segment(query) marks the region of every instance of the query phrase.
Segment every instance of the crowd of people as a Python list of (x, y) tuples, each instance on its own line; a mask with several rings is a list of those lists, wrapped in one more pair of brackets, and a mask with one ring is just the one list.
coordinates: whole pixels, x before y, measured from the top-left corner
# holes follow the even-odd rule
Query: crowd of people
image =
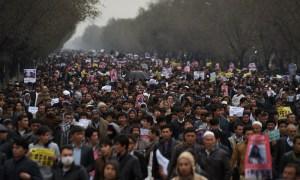
[[(245, 179), (245, 160), (249, 137), (256, 135), (268, 135), (272, 160), (272, 176), (260, 178), (292, 180), (300, 179), (300, 138), (299, 134), (300, 112), (300, 85), (294, 75), (287, 76), (265, 73), (248, 68), (238, 69), (231, 64), (229, 68), (222, 67), (217, 63), (188, 60), (183, 61), (130, 54), (122, 56), (101, 51), (92, 53), (81, 52), (63, 52), (55, 54), (36, 68), (36, 78), (34, 83), (10, 82), (0, 93), (0, 179), (11, 180), (25, 179), (68, 180), (141, 180), (145, 179), (164, 180), (216, 180)], [(266, 161), (258, 152), (259, 146), (253, 146), (248, 158), (251, 163), (262, 163)], [(230, 112), (231, 106), (243, 111), (235, 114)], [(289, 109), (288, 113), (279, 111), (280, 106)], [(278, 132), (278, 137), (270, 137)]]

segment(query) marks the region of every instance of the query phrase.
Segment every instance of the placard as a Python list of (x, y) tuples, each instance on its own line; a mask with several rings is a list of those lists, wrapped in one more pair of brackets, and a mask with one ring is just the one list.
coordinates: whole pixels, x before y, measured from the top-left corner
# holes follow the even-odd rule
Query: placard
[(43, 148), (32, 148), (31, 150), (30, 148), (29, 158), (34, 161), (38, 163), (41, 166), (46, 166), (50, 167), (52, 166), (54, 162), (53, 160), (55, 156), (55, 152), (51, 149)]
[(244, 108), (240, 107), (233, 106), (229, 106), (229, 115), (232, 116), (242, 117), (243, 116)]
[(24, 83), (35, 83), (36, 81), (36, 69), (24, 69)]
[(244, 165), (245, 163), (245, 179), (272, 179), (272, 160), (271, 156), (270, 149), (269, 137), (266, 135), (253, 135), (249, 137), (248, 138), (248, 139), (246, 155)]

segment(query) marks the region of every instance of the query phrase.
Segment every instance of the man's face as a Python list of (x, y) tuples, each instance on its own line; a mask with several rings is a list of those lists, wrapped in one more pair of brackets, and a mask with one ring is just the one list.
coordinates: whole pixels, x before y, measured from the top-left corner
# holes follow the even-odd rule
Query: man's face
[(44, 144), (48, 143), (50, 138), (51, 134), (52, 133), (48, 132), (42, 135), (40, 135), (40, 141)]
[(32, 123), (30, 126), (32, 132), (36, 132), (39, 128), (41, 125), (40, 123)]
[(114, 146), (114, 148), (117, 154), (120, 154), (126, 150), (125, 144), (124, 146), (117, 142)]
[(248, 114), (244, 114), (242, 118), (242, 120), (244, 123), (248, 123), (250, 119), (249, 115)]
[(247, 130), (245, 133), (245, 139), (248, 140), (250, 136), (254, 134), (254, 131), (252, 130)]
[(65, 115), (64, 120), (67, 124), (68, 123), (72, 122), (73, 118), (71, 115)]
[(134, 150), (136, 144), (135, 143), (132, 139), (129, 138), (129, 142), (128, 151), (130, 152)]
[(81, 143), (83, 141), (84, 137), (84, 132), (83, 131), (81, 132), (75, 132), (72, 136), (72, 141), (75, 143)]
[(295, 180), (296, 178), (296, 169), (293, 167), (285, 167), (283, 171), (283, 175), (282, 176), (283, 180)]
[(243, 135), (243, 126), (237, 126), (237, 128), (235, 130), (235, 134), (240, 137), (241, 136)]
[(274, 130), (275, 126), (275, 124), (273, 123), (268, 123), (267, 125), (267, 129), (270, 131)]
[(295, 153), (299, 154), (297, 153), (300, 153), (300, 139), (297, 139), (294, 145), (293, 144), (294, 148), (293, 146)]
[(61, 153), (61, 157), (72, 157), (73, 155), (73, 151), (69, 149), (64, 149)]
[(165, 128), (164, 130), (163, 128), (161, 134), (163, 139), (167, 140), (171, 138), (172, 134), (172, 132), (169, 128)]
[(6, 140), (7, 138), (8, 133), (6, 132), (0, 132), (0, 142), (2, 140)]
[(110, 145), (104, 144), (103, 146), (102, 144), (101, 151), (101, 152), (104, 157), (109, 156), (112, 152), (112, 147)]
[(196, 133), (192, 132), (189, 132), (185, 134), (184, 137), (186, 143), (189, 144), (194, 144), (196, 141)]
[(260, 134), (262, 130), (261, 126), (256, 124), (252, 125), (254, 133), (256, 134)]
[(287, 130), (288, 136), (292, 139), (296, 136), (297, 132), (297, 131), (296, 127), (289, 127)]
[(120, 116), (118, 119), (119, 124), (122, 125), (126, 125), (127, 123), (127, 118), (124, 116)]
[(29, 126), (29, 119), (26, 117), (22, 119), (19, 123), (19, 124), (22, 128), (27, 129)]
[(287, 127), (286, 129), (287, 125), (285, 123), (281, 123), (279, 126), (279, 130), (281, 135), (285, 135), (287, 131)]
[(205, 149), (208, 149), (209, 150), (213, 148), (216, 143), (216, 140), (214, 136), (210, 135), (207, 136), (203, 138), (203, 142)]
[(27, 152), (28, 151), (21, 146), (14, 144), (13, 145), (13, 156), (16, 160), (17, 159), (24, 157)]

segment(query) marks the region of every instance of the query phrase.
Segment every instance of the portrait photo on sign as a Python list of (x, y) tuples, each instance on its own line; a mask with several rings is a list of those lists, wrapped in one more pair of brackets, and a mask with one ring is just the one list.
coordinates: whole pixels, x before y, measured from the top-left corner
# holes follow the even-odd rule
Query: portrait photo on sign
[(264, 144), (254, 144), (252, 145), (251, 146), (250, 151), (248, 155), (249, 159), (248, 158), (249, 164), (262, 164), (267, 163), (266, 154), (266, 148)]

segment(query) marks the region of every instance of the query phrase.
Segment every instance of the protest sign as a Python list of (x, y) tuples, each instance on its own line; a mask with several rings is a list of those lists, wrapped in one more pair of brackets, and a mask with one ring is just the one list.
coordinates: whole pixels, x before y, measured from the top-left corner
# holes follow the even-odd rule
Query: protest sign
[(59, 98), (55, 98), (51, 99), (51, 106), (55, 105), (53, 104), (58, 104), (59, 102)]
[(164, 174), (167, 175), (168, 175), (168, 168), (169, 160), (163, 156), (159, 150), (158, 148), (156, 151), (156, 156), (158, 164), (160, 165), (162, 169)]
[(229, 106), (229, 115), (232, 116), (242, 117), (243, 116), (244, 108), (240, 107), (233, 106)]
[(109, 72), (110, 76), (111, 82), (113, 82), (117, 81), (118, 78), (117, 71), (116, 69), (113, 69)]
[(140, 131), (140, 138), (145, 141), (148, 142), (149, 142), (149, 134), (150, 130), (149, 129), (141, 128)]
[(36, 114), (38, 110), (38, 107), (33, 106), (29, 106), (28, 108), (28, 112), (33, 113), (31, 114)]
[(292, 113), (292, 111), (290, 107), (288, 106), (279, 106), (281, 107), (277, 107), (278, 118), (279, 120), (286, 119), (287, 119), (287, 115), (291, 113)]
[(215, 72), (211, 72), (213, 73), (210, 73), (210, 82), (215, 82), (217, 77), (217, 76)]
[(248, 139), (246, 155), (244, 165), (245, 163), (245, 179), (272, 179), (272, 160), (271, 156), (270, 149), (269, 137), (266, 135), (253, 135), (248, 138)]
[(268, 135), (270, 140), (271, 141), (275, 141), (279, 139), (280, 139), (280, 134), (279, 129), (276, 129), (272, 131), (269, 131)]
[(34, 161), (38, 163), (41, 166), (46, 166), (51, 167), (53, 164), (54, 163), (53, 158), (55, 157), (55, 153), (52, 149), (40, 148), (32, 148), (31, 150), (30, 148), (29, 158)]
[(36, 81), (36, 69), (24, 69), (24, 83), (35, 83)]

